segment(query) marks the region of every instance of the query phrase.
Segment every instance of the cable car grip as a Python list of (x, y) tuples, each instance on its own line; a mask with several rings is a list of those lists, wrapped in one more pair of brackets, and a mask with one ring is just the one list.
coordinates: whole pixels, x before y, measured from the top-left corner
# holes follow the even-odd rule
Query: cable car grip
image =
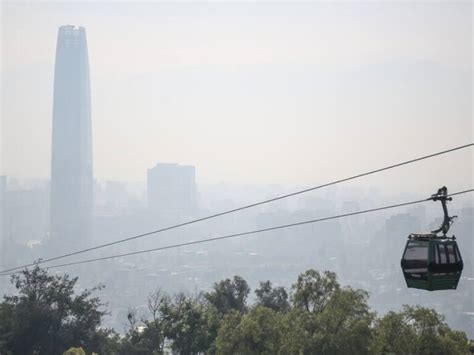
[[(441, 238), (448, 238), (446, 235), (448, 232), (453, 221), (458, 216), (449, 216), (447, 206), (447, 201), (452, 201), (452, 197), (448, 197), (448, 191), (446, 186), (439, 188), (437, 193), (432, 195), (431, 198), (434, 201), (440, 201), (442, 205), (444, 216), (443, 221), (441, 225), (438, 229), (431, 231), (434, 237)], [(442, 231), (442, 236), (437, 235)], [(455, 239), (454, 235), (451, 239)]]

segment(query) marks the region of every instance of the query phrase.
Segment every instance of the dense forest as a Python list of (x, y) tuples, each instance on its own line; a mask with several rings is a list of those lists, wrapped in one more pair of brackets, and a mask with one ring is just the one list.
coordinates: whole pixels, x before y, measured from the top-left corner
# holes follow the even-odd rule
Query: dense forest
[(310, 270), (300, 274), (290, 290), (273, 285), (270, 281), (261, 282), (255, 293), (255, 304), (247, 303), (251, 291), (246, 281), (238, 276), (217, 282), (209, 292), (190, 295), (182, 293), (172, 296), (159, 289), (148, 296), (146, 312), (130, 309), (126, 321), (128, 330), (122, 335), (113, 329), (107, 329), (100, 325), (107, 314), (107, 307), (97, 295), (104, 286), (100, 285), (93, 289), (79, 290), (78, 279), (66, 275), (52, 275), (37, 266), (12, 276), (11, 281), (18, 291), (13, 295), (5, 295), (0, 307), (0, 354), (149, 354), (405, 354), (469, 354), (469, 342), (465, 333), (450, 329), (443, 316), (432, 309), (408, 305), (399, 311), (378, 315), (368, 307), (368, 293), (363, 290), (340, 286), (335, 273)]

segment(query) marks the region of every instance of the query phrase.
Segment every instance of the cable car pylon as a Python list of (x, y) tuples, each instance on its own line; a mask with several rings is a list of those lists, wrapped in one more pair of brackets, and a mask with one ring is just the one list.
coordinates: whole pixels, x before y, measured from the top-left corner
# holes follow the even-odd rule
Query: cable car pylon
[(401, 261), (401, 266), (407, 286), (411, 288), (423, 289), (431, 291), (441, 290), (456, 289), (463, 269), (463, 263), (460, 251), (457, 244), (455, 236), (449, 237), (447, 234), (454, 220), (458, 216), (449, 216), (447, 206), (447, 202), (452, 200), (452, 197), (448, 197), (448, 191), (446, 186), (439, 189), (437, 193), (431, 196), (431, 200), (436, 201), (440, 201), (443, 209), (444, 217), (441, 226), (437, 229), (425, 234), (410, 234), (403, 253)]

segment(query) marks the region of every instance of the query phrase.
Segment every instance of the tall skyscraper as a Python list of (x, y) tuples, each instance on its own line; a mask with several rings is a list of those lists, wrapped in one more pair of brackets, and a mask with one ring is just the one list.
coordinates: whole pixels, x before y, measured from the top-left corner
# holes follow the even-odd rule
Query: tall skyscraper
[(85, 28), (68, 25), (59, 27), (56, 52), (54, 88), (51, 183), (51, 244), (60, 250), (65, 249), (71, 250), (86, 244), (91, 233), (93, 196), (93, 175), (92, 152), (90, 88), (88, 54)]

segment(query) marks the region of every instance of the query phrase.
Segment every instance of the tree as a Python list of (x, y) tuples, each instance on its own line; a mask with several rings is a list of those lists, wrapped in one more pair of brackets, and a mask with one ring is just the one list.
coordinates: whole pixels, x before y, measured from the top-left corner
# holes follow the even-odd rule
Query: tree
[(299, 276), (297, 281), (293, 286), (294, 293), (292, 299), (294, 308), (284, 317), (284, 334), (285, 338), (281, 353), (356, 354), (367, 354), (371, 336), (371, 331), (370, 327), (373, 320), (373, 315), (369, 310), (367, 303), (368, 296), (365, 291), (348, 288), (341, 289), (334, 273), (326, 272), (322, 275), (314, 270), (309, 270)]
[(51, 276), (46, 271), (36, 266), (31, 270), (24, 270), (18, 275), (13, 275), (11, 281), (17, 289), (17, 294), (12, 296), (4, 296), (4, 300), (0, 305), (0, 353), (10, 354), (60, 354), (72, 346), (83, 347), (87, 353), (94, 351), (103, 354), (108, 351), (104, 346), (109, 345), (111, 331), (98, 329), (106, 312), (100, 309), (102, 305), (98, 297), (91, 297), (94, 291), (100, 290), (102, 286), (83, 291), (75, 296), (74, 289), (78, 278), (71, 278), (66, 274), (62, 276)]
[(278, 354), (281, 347), (282, 332), (281, 315), (272, 309), (260, 306), (257, 306), (248, 313), (244, 315), (236, 311), (231, 311), (225, 316), (220, 328), (218, 336), (216, 340), (217, 348), (217, 354)]
[(69, 349), (62, 354), (64, 355), (86, 355), (85, 351), (81, 348), (71, 348)]
[(296, 284), (293, 285), (294, 294), (292, 298), (294, 308), (302, 309), (308, 312), (315, 313), (321, 312), (325, 307), (329, 300), (340, 287), (335, 273), (326, 271), (322, 275), (316, 270), (311, 269), (299, 275)]
[(444, 321), (444, 317), (434, 310), (418, 306), (414, 307), (404, 305), (402, 312), (390, 312), (376, 322), (374, 331), (374, 335), (371, 347), (371, 353), (376, 354), (437, 354), (456, 355), (467, 354), (468, 350), (468, 342), (465, 333), (456, 331), (452, 331)]
[(404, 313), (397, 313), (392, 311), (376, 321), (374, 329), (374, 336), (370, 348), (372, 354), (412, 355), (416, 354), (416, 333), (412, 326), (409, 323)]
[(216, 342), (216, 346), (217, 354), (226, 353), (231, 354), (235, 354), (239, 353), (239, 334), (235, 331), (239, 325), (242, 319), (242, 314), (235, 310), (230, 310), (224, 317), (220, 325)]
[(165, 339), (172, 324), (172, 320), (168, 310), (171, 308), (172, 301), (168, 295), (158, 289), (148, 295), (147, 304), (148, 314), (139, 318), (135, 310), (129, 310), (127, 317), (130, 325), (129, 329), (122, 341), (120, 353), (125, 355), (132, 354), (162, 354), (164, 350)]
[(417, 306), (414, 307), (405, 305), (402, 312), (413, 329), (416, 334), (416, 353), (419, 354), (466, 354), (468, 350), (468, 340), (465, 334), (460, 332), (452, 331), (444, 321), (444, 316), (438, 314), (435, 310)]
[(236, 310), (242, 313), (246, 311), (246, 300), (250, 291), (247, 282), (239, 276), (234, 276), (234, 280), (227, 279), (214, 284), (213, 291), (205, 294), (206, 300), (222, 314), (225, 314), (232, 310)]
[(144, 321), (146, 328), (144, 332), (143, 337), (148, 340), (148, 348), (153, 349), (154, 353), (159, 354), (163, 352), (165, 338), (164, 331), (165, 333), (164, 324), (166, 315), (162, 312), (170, 302), (170, 299), (168, 295), (162, 293), (160, 289), (150, 294), (147, 301), (147, 306), (151, 319)]
[(284, 287), (273, 288), (272, 284), (269, 280), (265, 282), (260, 282), (260, 288), (256, 289), (255, 292), (257, 299), (256, 305), (266, 307), (274, 310), (278, 312), (285, 312), (289, 310), (290, 306), (288, 300), (288, 294)]
[(367, 354), (370, 344), (372, 334), (371, 327), (374, 318), (374, 314), (370, 312), (367, 302), (368, 298), (367, 292), (363, 290), (347, 287), (342, 289), (338, 288), (330, 298), (326, 301), (326, 305), (320, 314), (315, 315), (315, 322), (316, 334), (313, 345), (318, 349), (320, 354)]
[(105, 312), (99, 299), (91, 295), (102, 286), (75, 294), (74, 289), (78, 279), (67, 276), (51, 276), (37, 266), (32, 270), (26, 270), (11, 279), (18, 292), (12, 296), (4, 296), (4, 301), (0, 303), (0, 354), (76, 354), (89, 353), (131, 355), (158, 355), (164, 353), (165, 340), (169, 340), (173, 353), (184, 354), (320, 354), (325, 355), (354, 354), (461, 355), (470, 351), (466, 333), (451, 330), (439, 313), (429, 308), (405, 306), (401, 312), (391, 312), (378, 319), (368, 306), (368, 294), (363, 290), (340, 286), (334, 273), (309, 270), (299, 275), (289, 304), (287, 291), (282, 287), (274, 288), (270, 281), (262, 282), (256, 291), (257, 301), (255, 306), (247, 308), (246, 301), (250, 290), (245, 280), (238, 276), (218, 282), (209, 293), (190, 296), (181, 293), (172, 298), (158, 290), (148, 297), (148, 314), (140, 318), (135, 311), (129, 311), (130, 329), (123, 339), (112, 331), (99, 328)]
[(148, 309), (152, 317), (151, 319), (144, 318), (140, 321), (139, 321), (136, 310), (129, 310), (127, 317), (129, 324), (129, 329), (124, 338), (122, 339), (119, 353), (125, 355), (132, 354), (136, 355), (141, 354), (162, 354), (164, 345), (163, 324), (159, 321), (158, 316), (159, 309), (157, 304), (160, 293), (159, 292), (155, 292), (150, 295), (148, 301)]
[(217, 335), (220, 319), (220, 315), (212, 305), (207, 305), (201, 295), (190, 297), (181, 293), (172, 298), (158, 291), (151, 294), (148, 299), (148, 315), (139, 320), (134, 310), (129, 312), (129, 317), (130, 328), (123, 340), (121, 346), (120, 354), (162, 354), (164, 351), (165, 339), (171, 340), (171, 347), (175, 352), (185, 354), (194, 354), (205, 351), (211, 354), (215, 352), (213, 343)]
[(209, 348), (213, 340), (209, 335), (208, 321), (205, 307), (198, 297), (192, 298), (182, 294), (178, 294), (173, 302), (167, 303), (161, 310), (166, 320), (166, 324), (164, 330), (164, 335), (168, 338), (172, 340), (172, 349), (180, 354), (195, 354), (203, 352)]

